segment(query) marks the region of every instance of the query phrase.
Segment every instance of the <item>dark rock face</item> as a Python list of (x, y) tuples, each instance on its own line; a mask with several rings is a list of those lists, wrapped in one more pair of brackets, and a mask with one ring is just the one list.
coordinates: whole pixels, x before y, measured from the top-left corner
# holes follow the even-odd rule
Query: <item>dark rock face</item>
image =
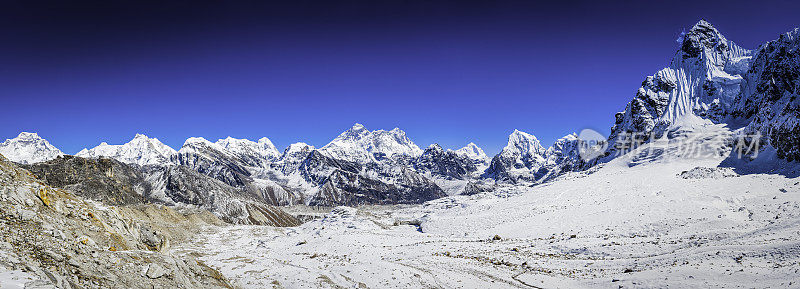
[(703, 49), (712, 49), (721, 53), (728, 49), (728, 43), (717, 31), (711, 24), (704, 20), (700, 20), (684, 37), (681, 47), (681, 51), (683, 54), (683, 58), (693, 58), (697, 57), (702, 53)]
[(347, 171), (335, 170), (324, 182), (320, 187), (318, 192), (312, 199), (309, 204), (313, 206), (336, 206), (341, 205), (354, 206), (372, 204), (411, 204), (420, 203), (442, 197), (447, 196), (438, 186), (418, 174), (410, 172), (406, 182), (401, 185), (388, 184), (377, 180), (364, 177)]
[[(308, 182), (316, 185), (319, 191), (307, 202), (313, 206), (333, 206), (344, 205), (353, 206), (371, 204), (385, 204), (420, 203), (447, 195), (437, 185), (424, 177), (402, 166), (396, 168), (399, 172), (371, 177), (366, 177), (361, 174), (364, 167), (357, 163), (331, 158), (317, 151), (312, 151), (301, 164), (299, 168), (301, 174)], [(377, 177), (391, 177), (394, 183), (390, 184)], [(377, 168), (371, 172), (376, 172)]]
[(362, 168), (359, 164), (347, 161), (334, 159), (324, 155), (318, 151), (316, 150), (310, 152), (300, 165), (298, 169), (303, 177), (309, 182), (313, 184), (320, 185), (328, 178), (330, 174), (337, 170), (354, 174), (358, 174)]
[(789, 161), (800, 161), (800, 127), (797, 122), (800, 117), (800, 58), (800, 29), (796, 29), (783, 35), (778, 39), (765, 44), (756, 52), (745, 78), (745, 89), (737, 100), (736, 109), (733, 113), (734, 117), (750, 119), (750, 123), (743, 131), (748, 134), (759, 132), (767, 143), (776, 149), (779, 157)]
[(353, 206), (369, 204), (391, 204), (398, 203), (401, 198), (401, 191), (396, 187), (376, 180), (365, 178), (353, 173), (339, 170), (335, 170), (332, 174), (328, 176), (320, 188), (318, 193), (312, 199), (309, 204), (313, 206), (329, 206), (346, 205)]
[(459, 155), (452, 151), (445, 151), (437, 143), (427, 148), (419, 158), (414, 163), (414, 167), (417, 171), (430, 173), (432, 175), (442, 177), (448, 179), (456, 179), (460, 180), (466, 178), (473, 172), (478, 171), (474, 161), (465, 156)]
[(146, 182), (144, 176), (138, 167), (125, 164), (109, 158), (89, 159), (65, 155), (49, 161), (28, 165), (20, 165), (28, 170), (38, 178), (53, 187), (68, 189), (77, 195), (111, 205), (122, 205), (137, 204), (146, 202), (145, 196), (149, 194), (151, 190), (150, 184)]

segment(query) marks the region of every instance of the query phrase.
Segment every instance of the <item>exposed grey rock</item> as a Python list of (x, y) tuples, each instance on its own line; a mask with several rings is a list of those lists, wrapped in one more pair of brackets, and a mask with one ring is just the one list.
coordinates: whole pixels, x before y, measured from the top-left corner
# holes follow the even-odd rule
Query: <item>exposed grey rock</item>
[(148, 278), (155, 279), (160, 278), (168, 274), (165, 268), (160, 265), (156, 263), (153, 263), (149, 265), (147, 270), (146, 275)]
[(434, 176), (442, 177), (448, 179), (456, 179), (461, 180), (469, 177), (471, 173), (477, 171), (475, 161), (464, 155), (460, 155), (453, 151), (445, 151), (442, 147), (437, 144), (433, 144), (426, 149), (421, 156), (414, 161), (414, 168), (419, 172), (428, 173)]
[(54, 187), (67, 189), (82, 197), (103, 202), (110, 205), (140, 204), (146, 202), (145, 196), (149, 195), (151, 188), (150, 184), (146, 182), (143, 174), (137, 166), (126, 164), (110, 158), (84, 158), (65, 155), (51, 160), (30, 165), (21, 165), (39, 179)]
[(791, 31), (782, 35), (776, 40), (770, 41), (763, 45), (757, 50), (745, 77), (744, 92), (737, 97), (736, 108), (732, 114), (740, 123), (743, 119), (749, 123), (741, 133), (751, 135), (759, 132), (764, 138), (765, 144), (774, 147), (777, 151), (777, 156), (788, 161), (800, 161), (800, 120), (800, 64), (800, 29), (796, 28)]

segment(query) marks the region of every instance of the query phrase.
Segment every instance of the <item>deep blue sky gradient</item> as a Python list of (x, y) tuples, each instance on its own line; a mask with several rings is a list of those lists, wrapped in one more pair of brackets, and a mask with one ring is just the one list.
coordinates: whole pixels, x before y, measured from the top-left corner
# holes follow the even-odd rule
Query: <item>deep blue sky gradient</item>
[(602, 1), (453, 1), (287, 1), (283, 2), (177, 1), (25, 1), (3, 1), (0, 5), (0, 139), (15, 137), (20, 131), (35, 131), (68, 154), (104, 141), (114, 144), (127, 142), (136, 133), (144, 133), (178, 149), (187, 137), (200, 136), (213, 140), (229, 136), (254, 139), (267, 135), (280, 149), (299, 140), (320, 147), (357, 121), (372, 129), (402, 128), (421, 148), (435, 142), (454, 150), (474, 141), (491, 155), (499, 151), (514, 128), (534, 134), (547, 145), (566, 134), (590, 127), (607, 134), (615, 116), (633, 96), (644, 78), (667, 65), (677, 47), (679, 33), (704, 17), (730, 39), (750, 49), (800, 25), (798, 1), (635, 1), (609, 4)]

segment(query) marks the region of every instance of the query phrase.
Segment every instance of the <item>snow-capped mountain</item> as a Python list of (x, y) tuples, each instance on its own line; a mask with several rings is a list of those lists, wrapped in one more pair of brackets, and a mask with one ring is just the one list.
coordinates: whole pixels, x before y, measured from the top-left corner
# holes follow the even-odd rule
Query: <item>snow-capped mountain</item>
[(251, 173), (247, 170), (245, 162), (236, 155), (230, 152), (220, 145), (211, 142), (201, 137), (193, 137), (186, 140), (174, 159), (178, 164), (192, 169), (200, 173), (214, 178), (234, 187), (244, 186), (250, 182), (249, 177)]
[(39, 137), (37, 133), (21, 132), (16, 138), (8, 139), (2, 143), (0, 143), (0, 153), (8, 159), (14, 162), (25, 164), (30, 164), (50, 160), (62, 155), (63, 153), (43, 138)]
[(427, 173), (431, 175), (448, 179), (457, 179), (461, 180), (470, 176), (470, 174), (478, 170), (473, 160), (466, 155), (457, 153), (451, 150), (445, 151), (442, 147), (437, 144), (432, 144), (425, 150), (421, 156), (414, 161), (414, 167), (418, 172)]
[(647, 77), (637, 92), (635, 98), (629, 103), (624, 111), (616, 114), (616, 120), (609, 138), (609, 156), (616, 151), (616, 143), (620, 141), (627, 142), (635, 141), (627, 134), (632, 133), (640, 134), (639, 138), (650, 138), (649, 134), (659, 137), (671, 127), (679, 126), (685, 129), (723, 121), (727, 113), (731, 112), (733, 103), (739, 93), (742, 81), (750, 60), (751, 51), (740, 47), (733, 42), (728, 40), (708, 22), (701, 20), (684, 35), (680, 46), (669, 67), (662, 69), (654, 75)]
[(91, 149), (84, 149), (77, 153), (76, 156), (87, 158), (94, 158), (102, 156), (112, 158), (125, 163), (134, 164), (142, 166), (149, 165), (166, 165), (171, 163), (171, 159), (178, 153), (174, 149), (164, 144), (156, 138), (151, 138), (142, 134), (136, 134), (134, 138), (128, 143), (120, 145), (110, 145), (104, 142), (98, 146)]
[(537, 171), (535, 177), (538, 183), (549, 180), (562, 174), (569, 171), (578, 170), (582, 168), (585, 162), (581, 158), (579, 147), (579, 140), (577, 134), (573, 133), (556, 140), (554, 144), (546, 150), (544, 154), (545, 162)]
[(545, 154), (546, 150), (535, 136), (518, 130), (516, 130), (509, 136), (507, 145), (492, 160), (489, 167), (486, 171), (485, 176), (493, 178), (498, 181), (509, 181), (514, 183), (521, 182), (533, 182), (535, 179), (534, 173), (545, 163)]
[(315, 150), (314, 146), (302, 142), (298, 142), (289, 145), (284, 151), (280, 158), (279, 162), (276, 163), (277, 169), (281, 171), (283, 174), (288, 175), (295, 171), (310, 153)]
[(381, 130), (369, 131), (363, 125), (356, 123), (353, 127), (347, 130), (338, 136), (332, 141), (319, 150), (332, 158), (356, 162), (362, 164), (387, 160), (394, 160), (407, 157), (414, 158), (422, 154), (422, 150), (407, 137), (405, 132), (397, 128), (389, 131)]
[(229, 152), (237, 156), (250, 166), (262, 167), (267, 165), (271, 162), (280, 158), (281, 154), (269, 139), (265, 137), (258, 140), (258, 142), (254, 142), (246, 139), (238, 139), (230, 137), (219, 140), (215, 143)]
[(455, 151), (457, 154), (465, 156), (473, 160), (474, 164), (480, 166), (488, 166), (490, 159), (485, 153), (482, 148), (478, 147), (475, 143), (470, 142), (466, 146)]

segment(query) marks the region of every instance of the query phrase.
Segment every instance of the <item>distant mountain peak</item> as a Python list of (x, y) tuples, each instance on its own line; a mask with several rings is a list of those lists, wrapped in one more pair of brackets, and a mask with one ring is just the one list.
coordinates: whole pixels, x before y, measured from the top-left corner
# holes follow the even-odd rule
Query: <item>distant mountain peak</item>
[(98, 146), (91, 149), (83, 149), (75, 156), (86, 157), (100, 157), (100, 156), (112, 158), (124, 163), (130, 163), (140, 165), (164, 165), (170, 163), (170, 158), (178, 152), (159, 141), (157, 138), (151, 138), (143, 134), (137, 133), (130, 142), (120, 145), (110, 145), (105, 142), (101, 142)]
[(32, 139), (41, 139), (41, 137), (37, 134), (39, 133), (31, 132), (22, 132), (15, 138), (18, 139), (23, 140)]
[(416, 157), (422, 154), (422, 150), (407, 137), (405, 132), (397, 128), (388, 131), (384, 130), (379, 130), (369, 131), (357, 122), (353, 127), (342, 133), (329, 143), (321, 148), (320, 151), (335, 159), (341, 159), (361, 163), (376, 162), (375, 154), (383, 155), (388, 158), (399, 155), (403, 155), (412, 157)]
[(1, 154), (11, 161), (26, 164), (30, 164), (49, 160), (57, 157), (63, 155), (61, 151), (52, 145), (46, 140), (40, 137), (37, 133), (25, 132), (21, 132), (16, 138), (8, 139), (2, 143), (0, 143), (0, 154)]
[(484, 150), (472, 142), (466, 145), (466, 146), (455, 151), (456, 153), (467, 157), (473, 160), (474, 162), (482, 164), (488, 164), (489, 159)]
[(238, 139), (229, 136), (228, 138), (218, 140), (216, 143), (218, 145), (244, 160), (246, 160), (249, 165), (258, 166), (263, 166), (267, 163), (278, 159), (281, 155), (281, 154), (268, 138), (264, 137), (255, 142), (245, 139)]

